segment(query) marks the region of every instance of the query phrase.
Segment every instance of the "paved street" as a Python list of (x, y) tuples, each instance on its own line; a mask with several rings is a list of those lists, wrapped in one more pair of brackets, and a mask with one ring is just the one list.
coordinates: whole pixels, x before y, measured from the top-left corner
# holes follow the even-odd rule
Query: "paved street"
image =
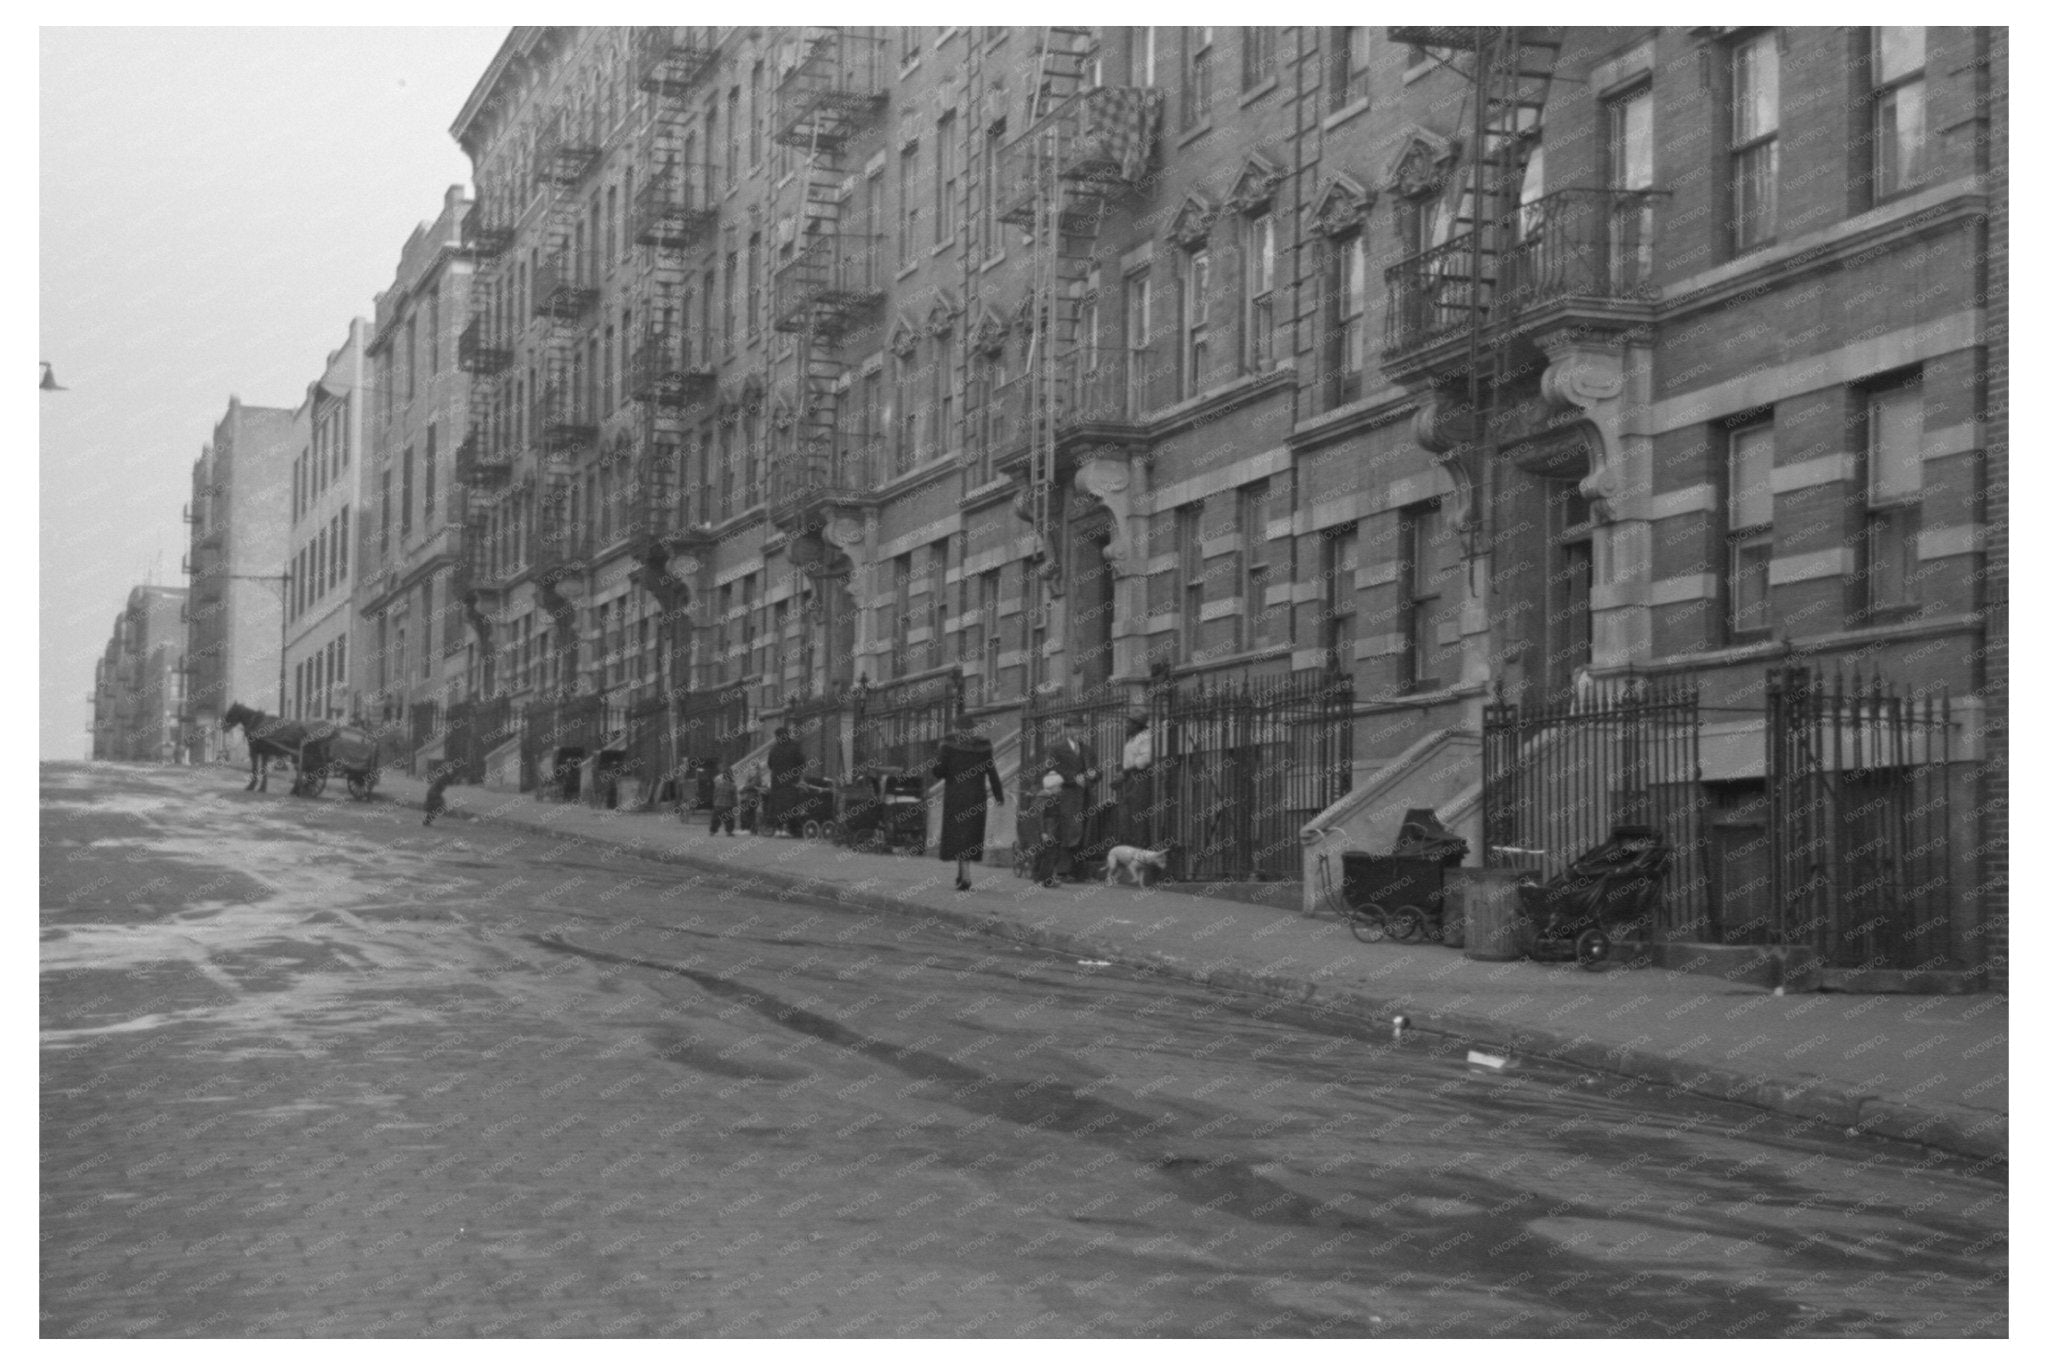
[(460, 822), (427, 829), (397, 803), (245, 795), (232, 773), (46, 765), (42, 769), (42, 1326), (47, 1335), (966, 1335), (1985, 1335), (2006, 1331), (2006, 1186), (1956, 1159), (1563, 1068), (1489, 1069), (1283, 1008), (914, 920), (749, 897), (699, 875), (566, 838)]

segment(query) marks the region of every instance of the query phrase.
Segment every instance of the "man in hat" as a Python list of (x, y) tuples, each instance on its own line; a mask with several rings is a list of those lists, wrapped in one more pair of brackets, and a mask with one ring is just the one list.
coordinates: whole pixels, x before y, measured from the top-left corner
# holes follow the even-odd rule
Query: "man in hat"
[(1100, 777), (1095, 754), (1085, 740), (1086, 724), (1080, 715), (1070, 715), (1064, 720), (1061, 737), (1048, 749), (1046, 760), (1049, 771), (1063, 779), (1058, 794), (1062, 855), (1059, 875), (1070, 879), (1078, 875), (1079, 854), (1083, 845), (1089, 787)]
[(765, 819), (770, 831), (782, 826), (794, 838), (800, 833), (800, 783), (808, 761), (800, 742), (794, 739), (787, 727), (778, 727), (767, 757), (770, 784), (766, 802)]

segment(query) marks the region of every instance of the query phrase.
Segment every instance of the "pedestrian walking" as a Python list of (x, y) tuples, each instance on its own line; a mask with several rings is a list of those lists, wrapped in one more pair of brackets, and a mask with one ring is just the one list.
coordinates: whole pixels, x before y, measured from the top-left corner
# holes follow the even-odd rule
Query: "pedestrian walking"
[(446, 809), (445, 790), (454, 780), (457, 773), (457, 765), (444, 761), (433, 770), (425, 799), (425, 816), (422, 826), (431, 826), (437, 816)]
[(760, 765), (755, 765), (751, 770), (745, 783), (740, 789), (738, 794), (739, 828), (751, 835), (759, 833), (759, 817), (764, 795), (764, 780)]
[(970, 720), (943, 741), (931, 774), (945, 783), (939, 856), (956, 861), (956, 891), (971, 891), (968, 862), (982, 860), (986, 833), (986, 818), (990, 796), (998, 806), (1006, 802), (989, 738), (979, 733), (974, 721)]
[(720, 832), (721, 823), (728, 837), (736, 837), (734, 831), (734, 815), (738, 800), (738, 790), (729, 767), (719, 770), (713, 782), (711, 809), (710, 834), (713, 838)]
[(1036, 844), (1030, 853), (1032, 879), (1048, 889), (1058, 885), (1059, 873), (1065, 853), (1062, 798), (1064, 783), (1059, 774), (1050, 772), (1044, 776), (1035, 802), (1039, 832)]

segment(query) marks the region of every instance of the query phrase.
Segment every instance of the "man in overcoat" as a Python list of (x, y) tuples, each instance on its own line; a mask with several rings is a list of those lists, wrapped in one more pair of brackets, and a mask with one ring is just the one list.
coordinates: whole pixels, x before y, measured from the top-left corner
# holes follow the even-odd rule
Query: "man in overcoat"
[(1096, 756), (1085, 738), (1086, 724), (1081, 716), (1071, 715), (1064, 720), (1062, 736), (1049, 748), (1046, 757), (1047, 770), (1061, 776), (1063, 784), (1058, 794), (1062, 840), (1062, 854), (1059, 876), (1071, 879), (1078, 875), (1080, 852), (1085, 834), (1086, 815), (1092, 786), (1100, 776)]

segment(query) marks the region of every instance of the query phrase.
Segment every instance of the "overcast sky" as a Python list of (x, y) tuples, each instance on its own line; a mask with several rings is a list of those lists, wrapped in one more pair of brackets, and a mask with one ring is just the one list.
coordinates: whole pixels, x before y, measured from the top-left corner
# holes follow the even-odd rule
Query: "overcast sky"
[(179, 584), (191, 466), (232, 394), (249, 404), (295, 408), (356, 315), (370, 317), (374, 294), (390, 284), (402, 245), (417, 223), (435, 218), (448, 185), (468, 182), (468, 163), (447, 130), (508, 29), (42, 29), (39, 42), (40, 353), (69, 392), (40, 395), (40, 753), (44, 759), (88, 756), (93, 664), (134, 584)]

